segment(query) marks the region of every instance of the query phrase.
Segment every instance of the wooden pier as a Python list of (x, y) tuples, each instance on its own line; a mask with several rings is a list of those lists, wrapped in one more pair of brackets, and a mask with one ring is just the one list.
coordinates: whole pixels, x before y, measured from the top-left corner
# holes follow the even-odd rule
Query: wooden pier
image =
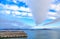
[(0, 31), (0, 37), (7, 38), (18, 38), (27, 37), (27, 34), (23, 31)]

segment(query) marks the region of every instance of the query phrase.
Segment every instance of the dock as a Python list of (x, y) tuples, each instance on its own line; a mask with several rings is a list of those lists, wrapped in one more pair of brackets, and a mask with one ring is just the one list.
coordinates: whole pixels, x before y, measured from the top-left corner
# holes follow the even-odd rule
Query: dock
[(23, 31), (0, 31), (0, 37), (5, 38), (18, 38), (27, 37), (27, 34)]

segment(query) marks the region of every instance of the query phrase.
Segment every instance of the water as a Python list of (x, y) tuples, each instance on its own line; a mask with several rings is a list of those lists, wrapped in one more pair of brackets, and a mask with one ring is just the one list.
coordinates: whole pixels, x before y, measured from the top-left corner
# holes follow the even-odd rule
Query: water
[(60, 30), (23, 30), (26, 34), (27, 32), (27, 36), (29, 37), (25, 38), (6, 38), (9, 39), (60, 39)]
[(60, 36), (59, 38), (60, 34), (60, 31), (58, 30), (26, 30), (28, 35), (28, 38), (26, 39), (60, 39)]

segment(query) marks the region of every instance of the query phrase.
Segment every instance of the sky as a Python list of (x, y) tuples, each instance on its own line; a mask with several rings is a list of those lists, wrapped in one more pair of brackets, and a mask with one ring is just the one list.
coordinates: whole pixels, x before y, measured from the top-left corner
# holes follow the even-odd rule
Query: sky
[[(16, 0), (12, 0), (12, 1), (11, 0), (3, 0), (4, 1), (0, 0), (0, 18), (1, 20), (0, 20), (0, 26), (2, 26), (2, 28), (4, 28), (4, 26), (6, 26), (7, 29), (9, 26), (6, 25), (10, 25), (11, 24), (11, 26), (10, 27), (15, 27), (15, 28), (19, 28), (20, 26), (21, 28), (23, 27), (25, 28), (26, 27), (30, 28), (30, 26), (33, 26), (33, 27), (36, 26), (36, 24), (34, 20), (33, 14), (31, 12), (30, 8), (28, 7), (28, 5), (25, 3), (25, 0), (24, 1), (20, 0), (20, 1), (18, 0), (17, 2)], [(45, 23), (48, 23), (56, 19), (56, 16), (57, 14), (55, 9), (54, 10), (49, 9), (49, 12), (48, 13), (50, 13), (48, 14), (48, 18), (43, 22), (37, 26), (60, 26), (60, 21), (59, 22), (53, 23), (52, 24), (44, 25)], [(55, 7), (56, 5), (55, 4), (51, 4), (51, 7)], [(22, 25), (19, 25), (19, 22), (20, 22), (20, 24), (22, 23)], [(15, 24), (14, 21), (17, 21)], [(12, 25), (14, 23), (14, 25)], [(3, 25), (4, 23), (5, 25)], [(12, 21), (12, 22), (9, 21)], [(6, 20), (8, 20), (6, 21)], [(56, 1), (57, 2), (57, 1)], [(17, 22), (18, 22), (18, 23)], [(5, 24), (6, 23), (6, 24)], [(12, 24), (11, 23), (12, 23)], [(22, 27), (21, 26), (22, 26)], [(28, 26), (29, 26), (29, 27)]]

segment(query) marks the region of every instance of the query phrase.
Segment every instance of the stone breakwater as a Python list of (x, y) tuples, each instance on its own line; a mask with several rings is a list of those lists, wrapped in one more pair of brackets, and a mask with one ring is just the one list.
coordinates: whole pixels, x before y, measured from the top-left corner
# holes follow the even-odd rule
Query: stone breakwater
[(18, 38), (19, 36), (19, 38), (23, 37), (27, 37), (27, 34), (23, 31), (0, 31), (0, 37), (7, 38)]

